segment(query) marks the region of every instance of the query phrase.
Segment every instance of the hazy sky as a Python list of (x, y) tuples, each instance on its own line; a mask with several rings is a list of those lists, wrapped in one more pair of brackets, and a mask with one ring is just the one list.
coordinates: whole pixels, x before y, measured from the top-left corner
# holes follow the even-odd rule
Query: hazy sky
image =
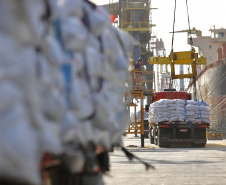
[[(190, 21), (191, 28), (196, 27), (194, 28), (198, 29), (202, 31), (204, 36), (210, 36), (210, 31), (209, 33), (210, 26), (216, 25), (218, 28), (222, 27), (226, 27), (226, 0), (188, 0), (188, 6)], [(153, 30), (157, 37), (158, 38), (162, 38), (165, 44), (166, 51), (166, 55), (169, 55), (170, 49), (171, 51), (172, 34), (170, 33), (173, 29), (173, 19), (175, 0), (151, 0), (151, 8), (159, 8), (156, 10), (152, 10), (152, 14), (153, 24), (156, 24), (156, 26)], [(188, 24), (186, 4), (186, 0), (177, 0), (176, 13), (175, 31), (178, 30), (183, 30), (188, 29)], [(175, 33), (174, 47), (174, 51), (179, 51), (190, 50), (190, 47), (187, 43), (187, 33)], [(109, 3), (109, 0), (91, 0), (95, 3), (100, 5), (101, 4)]]

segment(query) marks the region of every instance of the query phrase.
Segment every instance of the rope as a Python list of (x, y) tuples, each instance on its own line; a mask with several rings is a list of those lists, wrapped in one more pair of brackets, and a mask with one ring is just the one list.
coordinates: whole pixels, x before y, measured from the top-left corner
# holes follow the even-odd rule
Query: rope
[[(72, 66), (70, 62), (69, 62), (61, 65), (61, 70), (63, 74), (64, 78), (65, 91), (66, 95), (66, 106), (69, 107), (70, 105), (70, 94), (71, 90), (72, 74)], [(73, 55), (74, 54), (70, 51), (66, 50), (64, 41), (63, 39), (61, 27), (62, 23), (60, 19), (55, 19), (53, 23), (55, 36), (59, 43), (62, 49), (66, 54), (68, 58), (68, 59), (72, 59)]]
[(191, 47), (192, 49), (193, 42), (191, 34), (190, 23), (189, 15), (188, 10), (188, 5), (187, 0), (186, 1), (187, 12), (188, 20), (189, 31), (190, 39)]
[[(209, 86), (212, 86), (215, 84), (218, 84), (221, 79), (223, 78), (226, 73), (226, 72), (224, 73), (220, 76), (218, 81), (217, 82), (213, 80), (215, 80), (215, 78), (212, 78), (208, 83)], [(202, 93), (206, 94), (205, 93), (206, 90), (207, 92), (208, 88), (206, 87), (204, 87), (202, 91)], [(204, 100), (206, 98), (205, 96)], [(212, 84), (213, 85), (211, 85), (211, 84)]]
[(198, 79), (197, 80), (199, 88), (201, 100), (202, 99), (203, 101), (202, 94), (200, 86)]
[(202, 123), (203, 122), (201, 114), (201, 109), (200, 108), (201, 104), (199, 107), (199, 112)]
[(172, 42), (171, 51), (173, 51), (173, 47), (174, 37), (174, 33), (175, 21), (176, 7), (176, 0), (175, 1), (174, 14), (173, 28)]
[(154, 166), (146, 162), (133, 154), (126, 149), (127, 148), (121, 147), (122, 150), (131, 162), (133, 159), (137, 159), (140, 163), (144, 164), (147, 171), (150, 169), (153, 169), (154, 171), (155, 167)]
[(186, 121), (187, 117), (188, 118), (186, 107), (187, 103), (187, 101), (184, 109), (185, 109), (184, 116)]
[(221, 82), (217, 84), (214, 88), (208, 95), (205, 99), (206, 100), (209, 96), (210, 95), (214, 92), (219, 85), (223, 82), (226, 77), (226, 75), (221, 81)]
[[(226, 103), (226, 97), (220, 104), (214, 107), (215, 108), (211, 110), (212, 115), (213, 113), (217, 113), (215, 112), (217, 111), (223, 107)], [(215, 103), (215, 105), (216, 105), (216, 104)]]

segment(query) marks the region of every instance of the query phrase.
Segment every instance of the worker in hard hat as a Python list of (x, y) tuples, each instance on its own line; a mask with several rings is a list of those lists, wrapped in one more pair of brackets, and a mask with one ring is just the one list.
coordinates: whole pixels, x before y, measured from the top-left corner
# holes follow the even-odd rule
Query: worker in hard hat
[(135, 86), (135, 90), (142, 90), (142, 71), (141, 73), (142, 67), (142, 62), (143, 60), (140, 56), (137, 63), (136, 62), (134, 67), (135, 75), (135, 83), (136, 81)]

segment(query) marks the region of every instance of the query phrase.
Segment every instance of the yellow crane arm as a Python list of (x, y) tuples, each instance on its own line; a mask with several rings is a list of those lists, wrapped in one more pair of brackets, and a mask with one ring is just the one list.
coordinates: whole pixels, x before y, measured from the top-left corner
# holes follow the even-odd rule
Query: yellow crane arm
[[(170, 64), (171, 66), (171, 71), (172, 79), (185, 78), (191, 78), (198, 75), (197, 74), (196, 65), (206, 65), (206, 58), (203, 57), (199, 58), (197, 52), (196, 54), (194, 49), (190, 50), (192, 51), (173, 52), (172, 50), (168, 57), (150, 57), (149, 60), (149, 64)], [(191, 74), (187, 74), (175, 75), (175, 64), (179, 65), (183, 65), (187, 64), (188, 65), (192, 65), (192, 72)]]

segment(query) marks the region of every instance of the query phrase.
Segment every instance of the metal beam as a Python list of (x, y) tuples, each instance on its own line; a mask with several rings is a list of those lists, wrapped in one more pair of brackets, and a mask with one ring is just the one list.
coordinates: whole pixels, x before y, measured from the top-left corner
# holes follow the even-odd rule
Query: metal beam
[[(203, 57), (199, 58), (197, 52), (196, 54), (194, 49), (190, 50), (192, 51), (173, 52), (172, 50), (168, 57), (150, 57), (149, 60), (149, 64), (153, 64), (151, 65), (158, 64), (164, 64), (166, 65), (170, 64), (171, 66), (171, 73), (172, 79), (176, 79), (191, 78), (195, 76), (197, 76), (197, 71), (196, 66), (199, 65), (206, 65), (206, 58)], [(192, 73), (190, 74), (185, 74), (175, 75), (175, 64), (178, 65), (192, 65)]]

